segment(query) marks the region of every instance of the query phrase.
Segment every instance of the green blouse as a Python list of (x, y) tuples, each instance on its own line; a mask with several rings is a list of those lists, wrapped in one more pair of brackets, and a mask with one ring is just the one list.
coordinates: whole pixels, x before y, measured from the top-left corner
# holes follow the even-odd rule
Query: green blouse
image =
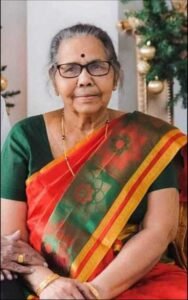
[[(30, 117), (19, 122), (12, 128), (6, 140), (2, 150), (1, 161), (1, 198), (10, 199), (21, 201), (26, 201), (26, 186), (25, 182), (27, 178), (53, 160), (53, 156), (49, 144), (45, 125), (43, 115)], [(175, 187), (178, 188), (175, 162), (172, 161), (149, 188), (148, 193), (155, 190), (171, 187)], [(139, 222), (143, 217), (147, 207), (147, 193), (143, 200), (140, 204), (131, 218), (130, 221)]]

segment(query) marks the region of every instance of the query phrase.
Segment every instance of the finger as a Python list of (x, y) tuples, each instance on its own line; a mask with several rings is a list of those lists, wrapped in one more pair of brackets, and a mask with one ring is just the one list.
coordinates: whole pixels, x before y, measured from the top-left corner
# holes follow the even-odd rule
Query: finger
[(16, 279), (18, 278), (18, 275), (15, 273), (13, 273), (13, 278)]
[[(63, 299), (65, 300), (66, 298), (66, 300), (73, 299), (78, 299), (73, 297), (74, 296), (67, 295), (63, 295)], [(57, 299), (59, 299), (58, 297)]]
[(13, 277), (12, 273), (8, 270), (5, 269), (3, 270), (2, 271), (4, 275), (4, 279), (5, 278), (9, 280), (12, 280), (13, 278)]
[(47, 267), (48, 265), (45, 261), (43, 257), (37, 254), (31, 255), (26, 253), (24, 256), (24, 264), (33, 265), (42, 265)]
[(11, 271), (18, 273), (30, 274), (34, 272), (34, 268), (32, 268), (29, 266), (24, 266), (20, 264), (14, 262), (10, 262), (12, 263), (7, 264), (7, 268)]
[(19, 230), (15, 231), (15, 232), (11, 234), (6, 236), (7, 239), (10, 240), (19, 240), (21, 236), (20, 230)]
[(73, 298), (73, 299), (77, 299), (81, 300), (88, 299), (87, 297), (86, 299), (84, 295), (83, 297), (83, 294), (78, 290), (76, 290), (72, 292)]
[(1, 270), (0, 277), (0, 281), (3, 281), (5, 278), (3, 272)]
[(28, 244), (22, 241), (19, 241), (18, 244), (20, 247), (19, 253), (24, 253), (25, 262), (26, 264), (35, 265), (35, 264), (39, 265), (43, 265), (48, 266), (43, 257), (35, 250)]
[[(48, 265), (42, 257), (37, 255), (32, 255), (24, 253), (24, 251), (17, 247), (13, 249), (16, 250), (11, 256), (10, 259), (12, 261), (18, 263), (22, 265), (39, 265), (47, 267)], [(21, 254), (23, 257), (23, 262), (20, 262), (18, 259)], [(22, 254), (23, 253), (25, 254)]]
[(85, 299), (94, 299), (94, 295), (93, 294), (86, 285), (79, 283), (77, 283), (77, 285), (82, 294), (84, 295)]

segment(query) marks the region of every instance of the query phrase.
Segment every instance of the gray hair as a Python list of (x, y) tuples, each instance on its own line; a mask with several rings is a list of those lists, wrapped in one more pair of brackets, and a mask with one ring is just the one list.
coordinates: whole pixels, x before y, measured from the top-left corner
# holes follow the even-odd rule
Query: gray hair
[(52, 40), (50, 48), (50, 65), (54, 65), (57, 61), (56, 60), (59, 48), (60, 45), (62, 41), (75, 37), (80, 36), (90, 35), (95, 37), (101, 41), (103, 45), (108, 58), (111, 62), (115, 72), (116, 76), (116, 78), (119, 78), (120, 70), (120, 64), (117, 58), (117, 56), (111, 39), (107, 33), (108, 32), (106, 32), (100, 28), (90, 24), (82, 24), (80, 23), (64, 29), (63, 29), (56, 34)]

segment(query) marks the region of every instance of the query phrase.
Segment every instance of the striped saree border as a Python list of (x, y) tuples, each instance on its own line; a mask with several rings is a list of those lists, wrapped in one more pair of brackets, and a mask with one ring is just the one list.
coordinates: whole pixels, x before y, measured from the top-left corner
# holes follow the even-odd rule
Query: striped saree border
[[(186, 143), (186, 136), (177, 129), (173, 129), (162, 137), (158, 143), (154, 147), (124, 187), (110, 209), (105, 216), (93, 234), (72, 263), (70, 273), (72, 278), (75, 278), (81, 281), (87, 281), (109, 250), (115, 240), (126, 224), (130, 216), (138, 205), (151, 184), (155, 180), (176, 154)], [(144, 179), (144, 184), (141, 183)]]

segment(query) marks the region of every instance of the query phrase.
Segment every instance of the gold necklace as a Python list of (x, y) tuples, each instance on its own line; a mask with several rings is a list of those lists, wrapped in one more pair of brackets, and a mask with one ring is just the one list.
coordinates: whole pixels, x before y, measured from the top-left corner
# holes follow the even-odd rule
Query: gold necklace
[[(70, 164), (69, 159), (67, 155), (66, 148), (66, 143), (65, 126), (64, 114), (64, 110), (63, 108), (62, 115), (61, 125), (62, 131), (62, 138), (63, 152), (65, 160), (66, 163), (69, 170), (73, 177), (75, 177), (75, 173), (72, 168)], [(100, 142), (102, 143), (107, 138), (108, 134), (109, 123), (109, 119), (108, 118), (105, 122), (105, 126), (104, 139)]]

